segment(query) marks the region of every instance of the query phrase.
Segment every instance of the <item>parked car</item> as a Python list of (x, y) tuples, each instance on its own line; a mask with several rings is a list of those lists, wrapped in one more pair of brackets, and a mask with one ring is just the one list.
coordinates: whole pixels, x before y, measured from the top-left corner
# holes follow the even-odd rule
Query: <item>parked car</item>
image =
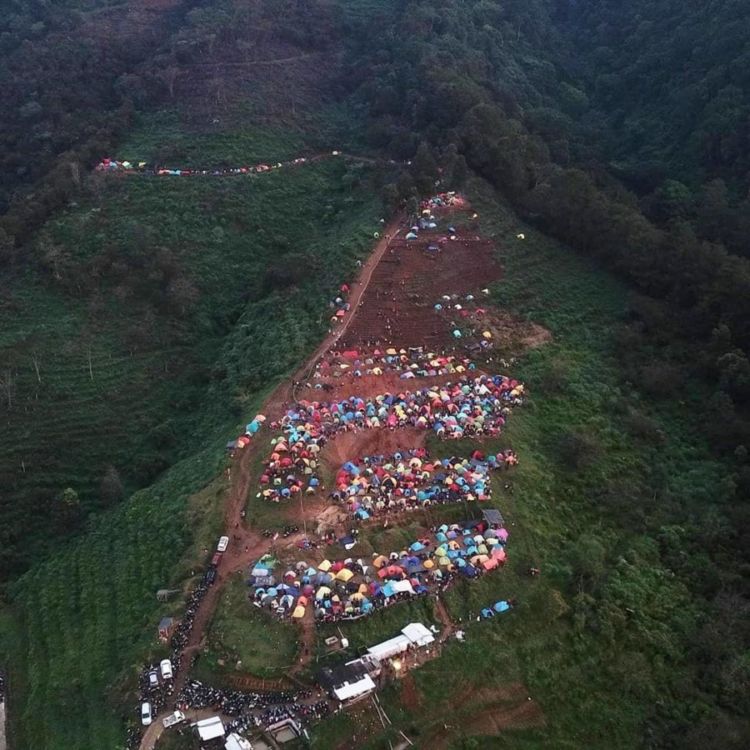
[(174, 711), (173, 713), (163, 719), (163, 726), (166, 728), (173, 726), (185, 720), (185, 714), (181, 711)]
[(216, 566), (218, 566), (221, 560), (223, 553), (221, 552), (216, 552), (213, 557), (211, 561), (211, 565)]
[(205, 572), (203, 580), (204, 584), (209, 586), (213, 584), (216, 579), (217, 573), (216, 568), (212, 567)]
[(217, 551), (222, 553), (226, 551), (229, 543), (229, 536), (221, 536), (218, 543), (217, 547)]
[(141, 721), (143, 726), (149, 726), (153, 721), (151, 703), (147, 701), (142, 703), (141, 708)]
[(160, 662), (160, 666), (161, 674), (163, 679), (168, 680), (173, 679), (173, 670), (171, 662), (169, 659), (165, 659)]
[(159, 686), (159, 682), (158, 671), (155, 669), (151, 669), (148, 674), (148, 683), (150, 688), (155, 688)]

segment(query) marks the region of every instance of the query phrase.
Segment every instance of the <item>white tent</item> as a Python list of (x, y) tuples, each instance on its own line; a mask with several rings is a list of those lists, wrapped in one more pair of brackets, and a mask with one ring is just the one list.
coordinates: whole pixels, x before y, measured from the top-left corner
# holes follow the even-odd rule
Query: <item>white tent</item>
[(368, 674), (355, 683), (345, 683), (342, 687), (334, 689), (333, 693), (338, 700), (343, 702), (366, 694), (375, 690), (376, 686)]
[(227, 736), (227, 740), (225, 744), (225, 750), (253, 750), (252, 746), (249, 740), (246, 739), (235, 733), (232, 733)]
[(221, 718), (219, 716), (215, 716), (197, 722), (193, 725), (198, 731), (201, 741), (207, 741), (224, 736), (225, 732)]
[(411, 623), (402, 629), (402, 633), (414, 646), (423, 647), (435, 641), (434, 637), (427, 627), (420, 623)]
[(394, 590), (398, 593), (404, 593), (415, 594), (414, 590), (409, 580), (402, 580), (393, 582), (393, 586)]
[(410, 644), (409, 640), (405, 635), (400, 635), (368, 648), (367, 652), (367, 656), (370, 660), (381, 661), (393, 657), (406, 651)]

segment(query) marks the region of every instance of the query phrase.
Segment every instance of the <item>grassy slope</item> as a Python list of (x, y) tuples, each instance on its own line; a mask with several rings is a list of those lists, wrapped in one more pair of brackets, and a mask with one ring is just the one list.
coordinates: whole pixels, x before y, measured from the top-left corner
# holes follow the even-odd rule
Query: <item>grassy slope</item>
[[(229, 583), (224, 591), (210, 628), (208, 649), (203, 651), (197, 665), (196, 676), (202, 679), (210, 680), (211, 684), (220, 684), (227, 675), (232, 673), (238, 660), (242, 662), (241, 672), (264, 678), (276, 678), (284, 675), (285, 671), (294, 663), (298, 650), (297, 645), (298, 631), (296, 626), (288, 622), (276, 622), (268, 613), (258, 609), (248, 601), (244, 574), (238, 574)], [(217, 662), (220, 658), (226, 662), (224, 667)]]
[[(323, 327), (326, 296), (341, 274), (353, 268), (353, 253), (365, 251), (375, 216), (373, 203), (351, 189), (362, 176), (355, 166), (329, 161), (279, 173), (233, 179), (160, 180), (141, 178), (105, 182), (89, 200), (49, 222), (41, 234), (68, 254), (66, 281), (85, 278), (108, 250), (127, 260), (140, 252), (145, 258), (145, 270), (131, 269), (129, 276), (147, 277), (153, 257), (166, 251), (181, 275), (199, 291), (199, 301), (184, 314), (148, 313), (143, 299), (119, 293), (118, 285), (105, 279), (98, 283), (98, 296), (65, 292), (35, 271), (13, 281), (11, 296), (0, 308), (0, 357), (15, 373), (15, 403), (0, 437), (0, 483), (10, 489), (2, 506), (21, 528), (25, 516), (43, 523), (51, 497), (68, 485), (80, 492), (86, 509), (96, 508), (99, 482), (107, 464), (114, 464), (132, 489), (149, 481), (173, 460), (199, 448), (207, 427), (226, 417), (238, 389), (258, 390), (267, 376), (292, 365)], [(262, 283), (270, 262), (301, 251), (320, 263), (300, 292), (268, 297)], [(234, 136), (246, 154), (281, 157), (302, 147), (299, 136), (270, 135), (250, 129), (237, 134), (195, 138), (210, 153), (221, 151), (227, 139)], [(274, 309), (265, 338), (269, 348), (278, 340), (277, 351), (249, 347), (238, 340), (223, 369), (214, 368), (224, 336), (242, 313), (249, 334), (258, 314), (264, 314)], [(152, 121), (130, 138), (131, 148), (149, 158), (160, 142), (154, 140)], [(21, 556), (31, 562), (47, 544), (29, 524)], [(40, 362), (41, 383), (37, 381), (32, 356)], [(217, 398), (205, 399), (209, 384)], [(21, 545), (16, 534), (7, 545)]]
[[(17, 747), (53, 747), (57, 750), (119, 747), (125, 738), (120, 712), (136, 705), (131, 691), (139, 664), (154, 646), (155, 624), (166, 609), (181, 609), (177, 600), (166, 608), (155, 601), (156, 588), (182, 585), (203, 561), (199, 551), (219, 532), (221, 482), (212, 482), (222, 465), (223, 443), (257, 408), (265, 391), (309, 352), (326, 328), (328, 295), (353, 271), (355, 260), (368, 250), (377, 214), (375, 197), (356, 188), (357, 168), (330, 162), (256, 179), (188, 181), (134, 179), (108, 186), (101, 197), (101, 211), (91, 213), (92, 205), (76, 207), (50, 225), (49, 232), (80, 262), (98, 253), (103, 239), (126, 243), (133, 221), (154, 229), (160, 242), (172, 248), (202, 292), (189, 334), (200, 341), (213, 378), (192, 385), (193, 400), (176, 403), (190, 389), (177, 368), (162, 381), (131, 364), (122, 374), (113, 367), (111, 388), (130, 409), (131, 437), (108, 448), (108, 461), (116, 448), (123, 462), (137, 450), (142, 436), (156, 420), (184, 438), (176, 452), (186, 456), (150, 487), (137, 493), (120, 507), (95, 519), (87, 533), (29, 572), (13, 589), (16, 620), (2, 621), (2, 663), (11, 669), (11, 731)], [(81, 420), (81, 429), (53, 442), (44, 444), (41, 426), (46, 412), (43, 404), (23, 415), (28, 437), (52, 456), (65, 455), (65, 481), (81, 488), (94, 481), (100, 447), (96, 427), (107, 433), (111, 426), (92, 405), (87, 412), (59, 410), (59, 431), (66, 434), (66, 420)], [(262, 297), (259, 277), (270, 261), (285, 251), (306, 251), (321, 261), (296, 288)], [(29, 279), (29, 306), (50, 330), (45, 357), (51, 371), (63, 353), (53, 347), (55, 337), (75, 328), (76, 305), (42, 307), (57, 297), (35, 279)], [(112, 301), (96, 332), (97, 346), (119, 345), (118, 335), (137, 312)], [(61, 367), (54, 374), (72, 392), (85, 388), (88, 374)], [(113, 396), (107, 389), (97, 393), (94, 380), (92, 404), (111, 404)], [(163, 362), (166, 353), (157, 350), (154, 356)]]
[[(512, 495), (496, 480), (495, 495), (511, 526), (510, 562), (502, 572), (453, 589), (446, 600), (453, 615), (467, 621), (498, 598), (518, 597), (518, 609), (491, 622), (469, 623), (467, 644), (450, 644), (442, 657), (415, 673), (417, 686), (425, 697), (423, 712), (404, 710), (398, 689), (388, 688), (381, 697), (391, 718), (418, 743), (441, 729), (448, 715), (454, 720), (453, 747), (520, 748), (631, 748), (641, 745), (644, 724), (658, 701), (676, 718), (680, 681), (690, 669), (683, 650), (686, 635), (695, 627), (699, 616), (684, 586), (660, 565), (655, 535), (647, 536), (635, 497), (642, 491), (655, 456), (671, 486), (659, 492), (676, 492), (686, 504), (703, 501), (704, 489), (720, 479), (721, 468), (691, 429), (687, 411), (677, 404), (650, 404), (621, 383), (611, 346), (628, 293), (619, 283), (559, 245), (519, 225), (482, 185), (473, 185), (485, 231), (496, 234), (507, 277), (493, 290), (497, 302), (551, 328), (555, 342), (525, 356), (512, 370), (530, 385), (531, 403), (514, 413), (502, 442), (512, 444), (522, 461), (514, 474)], [(544, 729), (513, 730), (492, 738), (465, 740), (474, 726), (471, 705), (455, 713), (451, 703), (472, 687), (501, 686), (522, 681), (545, 713)], [(564, 466), (559, 448), (561, 435), (572, 428), (585, 428), (599, 446), (591, 466), (577, 472)], [(668, 439), (658, 448), (629, 433), (625, 413), (633, 405), (650, 414)], [(330, 747), (354, 729), (346, 716), (339, 716), (316, 728), (314, 747)], [(347, 634), (358, 646), (386, 635), (374, 619), (347, 627)], [(416, 614), (406, 609), (387, 629), (392, 632)], [(563, 385), (552, 387), (549, 372), (564, 372)], [(526, 572), (531, 565), (542, 567), (542, 578), (532, 580)], [(526, 242), (514, 239), (519, 230), (526, 231)], [(387, 747), (383, 737), (367, 746)], [(437, 446), (436, 450), (456, 450), (456, 446)], [(601, 550), (602, 570), (595, 564)]]

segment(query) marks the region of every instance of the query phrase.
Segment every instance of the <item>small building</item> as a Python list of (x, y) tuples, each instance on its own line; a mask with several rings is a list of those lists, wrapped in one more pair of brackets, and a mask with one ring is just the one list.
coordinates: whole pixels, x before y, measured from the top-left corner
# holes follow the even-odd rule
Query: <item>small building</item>
[(176, 624), (174, 618), (170, 617), (163, 617), (159, 623), (158, 628), (158, 636), (161, 641), (165, 643), (169, 641), (174, 631)]
[(253, 750), (253, 746), (249, 740), (236, 733), (232, 733), (228, 735), (224, 746), (226, 750)]
[(405, 652), (411, 644), (408, 638), (404, 635), (400, 635), (380, 643), (368, 648), (364, 658), (370, 661), (380, 662), (399, 655)]
[(410, 623), (402, 629), (401, 634), (381, 643), (368, 648), (363, 660), (373, 662), (381, 662), (399, 655), (405, 652), (410, 648), (419, 648), (424, 647), (435, 641), (434, 636), (428, 628), (420, 623)]
[(418, 648), (427, 646), (435, 641), (434, 636), (430, 630), (421, 623), (411, 623), (402, 629), (402, 634), (410, 641), (411, 645)]
[(195, 722), (192, 726), (196, 729), (202, 742), (206, 742), (217, 739), (225, 735), (225, 731), (223, 723), (219, 716), (216, 716)]
[(317, 681), (328, 694), (343, 703), (355, 700), (369, 694), (375, 690), (376, 686), (371, 677), (367, 666), (362, 660), (358, 659), (339, 666), (325, 668), (318, 673)]

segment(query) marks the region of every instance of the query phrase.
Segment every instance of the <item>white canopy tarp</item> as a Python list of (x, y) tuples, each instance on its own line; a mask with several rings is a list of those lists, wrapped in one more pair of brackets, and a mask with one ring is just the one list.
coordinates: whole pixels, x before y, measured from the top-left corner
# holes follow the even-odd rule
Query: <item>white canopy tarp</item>
[(376, 686), (369, 675), (365, 675), (362, 679), (354, 683), (345, 683), (342, 687), (334, 689), (334, 696), (340, 701), (345, 701), (363, 695), (376, 689)]
[(218, 716), (214, 716), (197, 722), (193, 725), (198, 731), (201, 741), (207, 741), (224, 736), (225, 730), (221, 718)]
[(381, 661), (392, 657), (402, 653), (407, 650), (411, 642), (405, 635), (400, 635), (368, 648), (367, 655), (370, 659)]
[(232, 733), (227, 736), (227, 740), (225, 744), (225, 750), (252, 750), (252, 745), (248, 740), (235, 733)]
[(420, 647), (425, 646), (431, 643), (435, 640), (433, 635), (428, 628), (421, 623), (411, 623), (402, 629), (402, 634), (414, 645)]

